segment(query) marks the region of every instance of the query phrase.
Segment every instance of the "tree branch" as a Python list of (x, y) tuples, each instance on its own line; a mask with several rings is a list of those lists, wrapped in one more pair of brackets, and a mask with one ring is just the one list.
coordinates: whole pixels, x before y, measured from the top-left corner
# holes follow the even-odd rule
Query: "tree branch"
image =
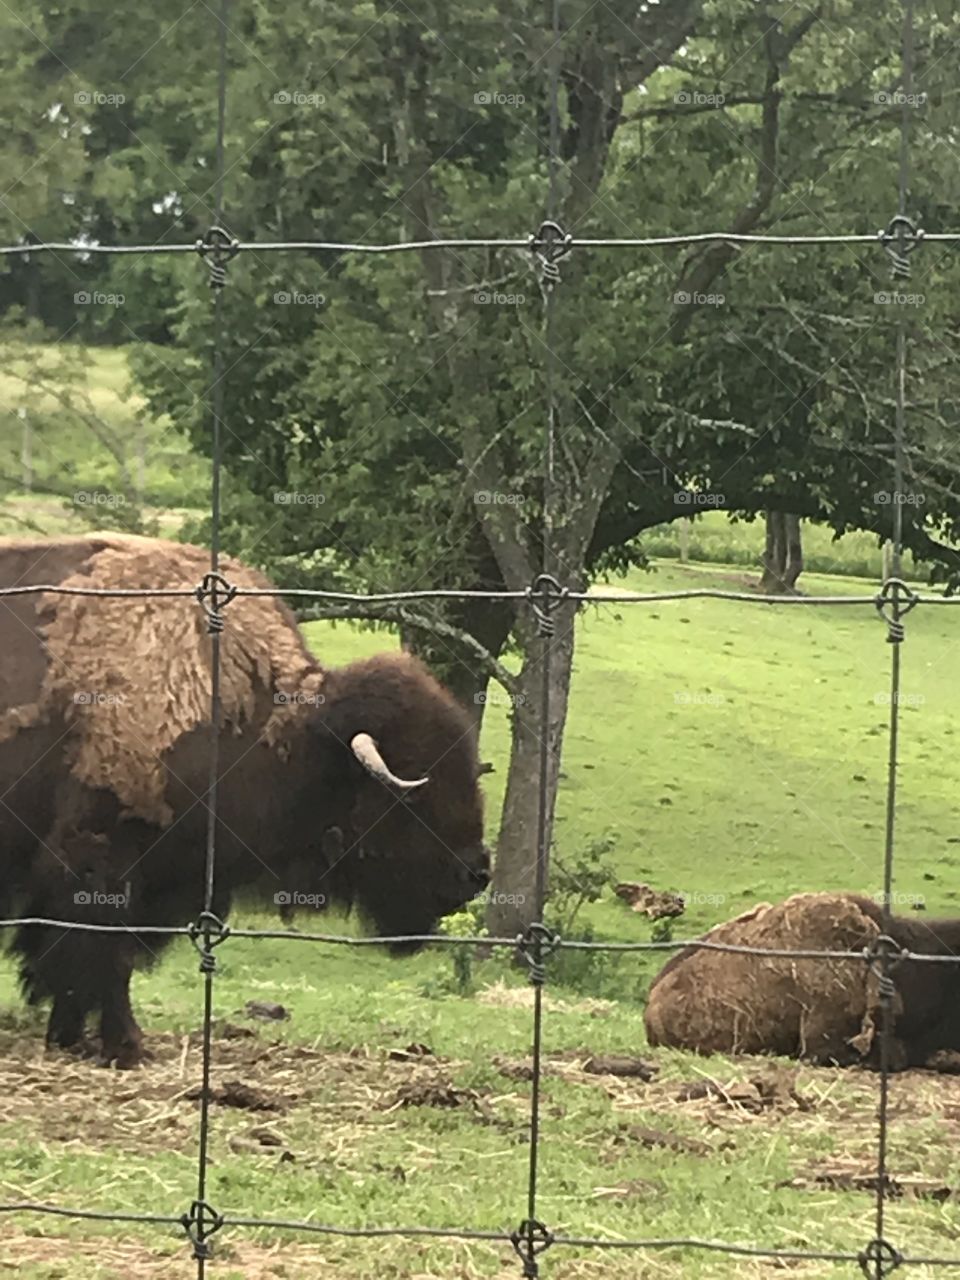
[(481, 670), (498, 682), (509, 694), (517, 693), (516, 677), (484, 646), (472, 635), (439, 619), (414, 612), (402, 605), (394, 604), (376, 605), (357, 602), (343, 605), (319, 605), (296, 611), (298, 621), (337, 620), (361, 620), (393, 623), (407, 628), (450, 639), (471, 652)]
[[(753, 232), (772, 203), (776, 190), (781, 100), (780, 80), (790, 54), (819, 18), (819, 10), (811, 10), (789, 35), (782, 34), (779, 19), (764, 14), (763, 42), (767, 61), (767, 72), (762, 100), (762, 122), (754, 191), (732, 222), (731, 233), (741, 235)], [(709, 288), (739, 251), (737, 245), (727, 242), (712, 245), (693, 259), (688, 265), (675, 291), (689, 295), (691, 304), (680, 309), (667, 331), (668, 339), (682, 341), (698, 309), (694, 302), (696, 296), (709, 292)]]

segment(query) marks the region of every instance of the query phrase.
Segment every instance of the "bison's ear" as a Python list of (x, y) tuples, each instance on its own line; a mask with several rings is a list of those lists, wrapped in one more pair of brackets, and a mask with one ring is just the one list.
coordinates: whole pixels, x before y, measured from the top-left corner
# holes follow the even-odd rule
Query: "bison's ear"
[(344, 848), (344, 839), (342, 830), (336, 826), (332, 826), (324, 831), (321, 837), (321, 849), (325, 857), (332, 859), (338, 859), (343, 856)]

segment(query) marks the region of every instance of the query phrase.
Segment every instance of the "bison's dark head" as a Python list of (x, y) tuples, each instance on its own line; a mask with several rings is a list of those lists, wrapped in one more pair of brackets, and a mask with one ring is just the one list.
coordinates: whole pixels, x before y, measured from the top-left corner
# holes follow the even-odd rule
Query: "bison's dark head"
[[(329, 896), (353, 903), (380, 935), (430, 934), (441, 917), (457, 910), (489, 884), (489, 852), (484, 844), (482, 798), (478, 785), (480, 770), (472, 724), (464, 711), (416, 659), (404, 654), (383, 655), (327, 673), (323, 701), (310, 730), (324, 757), (318, 785), (327, 793), (316, 797), (325, 827), (322, 874)], [(398, 943), (395, 952), (414, 950), (415, 946)]]

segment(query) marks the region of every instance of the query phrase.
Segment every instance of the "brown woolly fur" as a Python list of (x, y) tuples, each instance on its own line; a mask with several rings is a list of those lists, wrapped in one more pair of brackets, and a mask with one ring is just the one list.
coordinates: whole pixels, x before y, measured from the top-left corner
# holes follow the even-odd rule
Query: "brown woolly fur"
[[(702, 1052), (769, 1053), (809, 1057), (819, 1061), (849, 1060), (867, 1053), (873, 1041), (872, 994), (868, 994), (867, 965), (845, 962), (769, 958), (703, 950), (682, 952), (664, 969), (652, 987), (645, 1017), (650, 1043), (692, 1048)], [(777, 905), (763, 904), (709, 931), (704, 940), (759, 948), (833, 951), (862, 950), (879, 934), (879, 927), (846, 895), (799, 894)]]
[[(99, 600), (51, 593), (42, 597), (39, 631), (55, 661), (50, 663), (37, 702), (11, 708), (0, 723), (0, 737), (41, 719), (62, 716), (72, 728), (72, 770), (78, 781), (92, 787), (111, 787), (126, 813), (166, 825), (173, 815), (164, 798), (166, 780), (161, 757), (179, 738), (210, 719), (210, 645), (205, 616), (194, 600), (144, 597)], [(238, 597), (229, 604), (229, 627), (221, 642), (221, 701), (225, 727), (236, 732), (254, 717), (256, 685), (272, 687), (284, 696), (263, 729), (267, 741), (278, 744), (298, 702), (318, 695), (322, 687), (322, 673), (308, 653), (285, 605), (272, 597)], [(209, 568), (209, 553), (195, 547), (130, 536), (99, 538), (95, 552), (57, 584), (65, 587), (122, 588), (189, 588), (198, 586)], [(226, 557), (220, 571), (235, 586), (262, 588), (270, 585), (262, 575)]]
[[(806, 1058), (821, 1063), (878, 1065), (881, 1018), (877, 973), (862, 956), (881, 934), (882, 910), (874, 901), (855, 894), (806, 893), (774, 905), (764, 903), (708, 932), (703, 940), (764, 949), (860, 953), (857, 960), (793, 959), (694, 949), (683, 950), (664, 967), (651, 988), (645, 1019), (650, 1043), (690, 1049), (705, 1053), (768, 1053)], [(960, 1049), (960, 1016), (958, 1012), (958, 966), (907, 962), (894, 965), (891, 972), (895, 985), (891, 1066), (896, 1069), (925, 1063), (940, 1051)], [(950, 954), (960, 951), (960, 921), (923, 921), (893, 917), (889, 933), (900, 948), (917, 953)]]
[[(127, 933), (112, 935), (23, 927), (15, 935), (24, 992), (31, 1001), (53, 999), (47, 1040), (68, 1047), (81, 1041), (87, 1014), (100, 1009), (103, 1056), (123, 1066), (140, 1060), (140, 1034), (128, 1000), (131, 970), (161, 949), (164, 940), (136, 929), (193, 921), (204, 898), (211, 722), (211, 644), (206, 615), (195, 597), (92, 597), (40, 591), (3, 600), (0, 613), (0, 907), (7, 914), (125, 926)], [(391, 653), (328, 672), (306, 650), (292, 613), (274, 596), (237, 596), (223, 606), (214, 911), (225, 917), (236, 890), (259, 893), (288, 911), (304, 903), (315, 912), (332, 902), (357, 910), (383, 935), (428, 935), (442, 916), (458, 909), (489, 882), (476, 747), (469, 717), (416, 659)], [(209, 570), (209, 554), (198, 547), (111, 534), (48, 542), (0, 541), (0, 585), (195, 590)], [(220, 572), (235, 588), (270, 588), (265, 577), (226, 557)], [(373, 740), (387, 768), (368, 772), (349, 745), (360, 733)], [(427, 781), (411, 793), (388, 779)]]

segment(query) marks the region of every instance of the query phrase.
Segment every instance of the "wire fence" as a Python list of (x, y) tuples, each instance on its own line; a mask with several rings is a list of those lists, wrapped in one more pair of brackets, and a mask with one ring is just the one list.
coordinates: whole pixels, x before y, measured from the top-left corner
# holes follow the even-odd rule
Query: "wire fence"
[[(560, 0), (552, 0), (554, 55), (550, 60), (550, 191), (546, 220), (527, 238), (442, 239), (374, 245), (316, 241), (240, 242), (223, 229), (224, 138), (227, 94), (226, 56), (229, 0), (221, 0), (217, 21), (219, 67), (214, 226), (196, 243), (138, 245), (20, 244), (0, 247), (0, 257), (52, 253), (113, 254), (198, 254), (208, 269), (213, 299), (212, 469), (210, 570), (201, 583), (177, 588), (91, 588), (53, 584), (0, 587), (0, 599), (52, 593), (110, 599), (140, 597), (195, 599), (206, 613), (211, 660), (207, 826), (203, 904), (194, 923), (165, 926), (111, 925), (33, 915), (0, 920), (0, 929), (53, 928), (97, 934), (137, 934), (190, 938), (200, 954), (204, 1007), (196, 1199), (181, 1212), (143, 1213), (95, 1211), (27, 1200), (0, 1204), (0, 1214), (37, 1214), (83, 1221), (128, 1223), (181, 1228), (187, 1235), (200, 1280), (212, 1255), (212, 1238), (226, 1228), (262, 1228), (346, 1238), (423, 1238), (513, 1244), (526, 1278), (539, 1276), (540, 1257), (547, 1249), (689, 1250), (755, 1259), (855, 1264), (869, 1279), (878, 1280), (905, 1264), (960, 1268), (960, 1257), (911, 1256), (887, 1239), (889, 1080), (898, 964), (960, 965), (960, 955), (931, 955), (902, 948), (890, 935), (896, 820), (901, 653), (905, 615), (918, 606), (960, 605), (960, 597), (914, 591), (902, 578), (903, 505), (893, 503), (893, 567), (875, 594), (848, 596), (754, 595), (746, 592), (708, 589), (643, 593), (582, 592), (565, 587), (551, 547), (555, 500), (552, 483), (556, 426), (555, 357), (550, 339), (564, 256), (593, 249), (638, 250), (711, 244), (819, 247), (874, 243), (889, 255), (894, 279), (909, 278), (911, 253), (925, 241), (959, 242), (960, 232), (927, 235), (908, 217), (909, 101), (913, 74), (913, 0), (904, 2), (901, 139), (898, 212), (876, 235), (776, 235), (717, 232), (657, 237), (582, 239), (565, 232), (558, 222)], [(531, 610), (537, 622), (543, 674), (541, 724), (548, 723), (556, 612), (562, 602), (643, 605), (671, 600), (710, 599), (772, 606), (870, 607), (883, 619), (891, 648), (889, 746), (882, 932), (863, 952), (759, 948), (692, 938), (638, 942), (598, 942), (561, 938), (543, 922), (550, 829), (547, 734), (541, 734), (535, 921), (520, 937), (426, 935), (362, 936), (231, 927), (215, 913), (221, 690), (221, 643), (232, 599), (245, 596), (275, 597), (334, 604), (392, 605), (425, 600), (506, 602)], [(526, 248), (537, 263), (545, 301), (546, 358), (545, 367), (546, 413), (543, 457), (545, 552), (542, 574), (523, 591), (424, 590), (376, 593), (245, 587), (232, 584), (220, 569), (222, 434), (224, 406), (224, 292), (230, 260), (247, 251), (384, 255), (472, 248)], [(815, 960), (870, 968), (878, 978), (881, 1012), (876, 1194), (873, 1234), (866, 1244), (843, 1251), (780, 1248), (696, 1238), (610, 1239), (568, 1236), (552, 1231), (539, 1214), (543, 996), (551, 956), (561, 950), (627, 953), (676, 952), (689, 948), (757, 957)], [(217, 947), (231, 937), (331, 944), (351, 948), (418, 942), (441, 948), (482, 947), (510, 948), (525, 959), (534, 989), (528, 1195), (524, 1216), (515, 1230), (492, 1231), (448, 1226), (349, 1226), (247, 1216), (218, 1209), (208, 1199), (212, 1037)], [(897, 326), (893, 485), (896, 498), (903, 494), (908, 329), (902, 314)]]

